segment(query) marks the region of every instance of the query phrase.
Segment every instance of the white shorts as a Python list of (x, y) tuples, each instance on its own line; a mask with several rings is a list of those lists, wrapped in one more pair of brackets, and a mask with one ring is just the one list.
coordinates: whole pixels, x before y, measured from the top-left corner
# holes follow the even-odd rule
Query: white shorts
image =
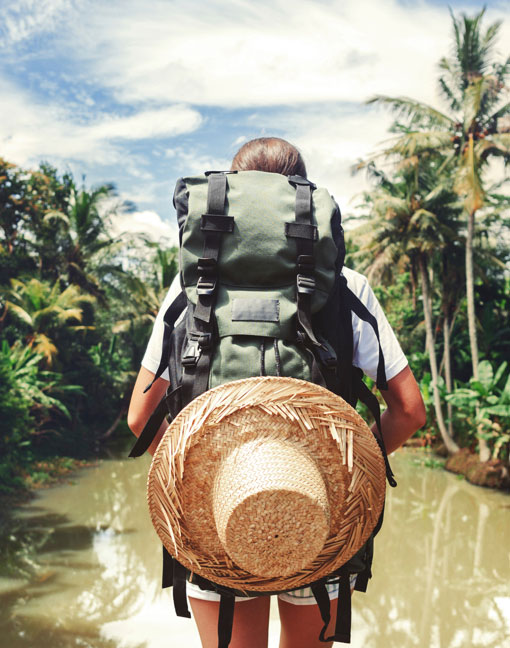
[[(278, 594), (279, 599), (295, 605), (313, 605), (317, 603), (310, 587), (306, 587), (294, 591)], [(212, 591), (203, 590), (197, 585), (187, 582), (187, 593), (189, 597), (204, 600), (216, 602), (220, 602), (220, 595)], [(339, 587), (338, 583), (327, 583), (326, 586), (330, 600), (338, 599), (338, 593)], [(241, 602), (251, 600), (258, 597), (235, 597), (235, 602)], [(350, 586), (352, 591), (356, 582), (356, 574), (350, 574)]]

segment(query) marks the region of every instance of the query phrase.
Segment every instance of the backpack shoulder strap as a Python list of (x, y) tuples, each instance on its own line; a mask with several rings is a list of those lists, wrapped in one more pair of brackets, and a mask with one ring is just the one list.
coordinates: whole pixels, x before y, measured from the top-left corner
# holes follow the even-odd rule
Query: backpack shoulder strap
[[(351, 322), (350, 353), (348, 360), (351, 364), (351, 389), (354, 402), (359, 400), (366, 405), (374, 417), (377, 433), (374, 435), (383, 455), (388, 483), (394, 488), (397, 484), (388, 460), (381, 428), (380, 406), (376, 397), (364, 383), (362, 370), (352, 365), (352, 324)], [(345, 277), (342, 277), (341, 286), (341, 299), (348, 316), (351, 320), (351, 312), (355, 314), (363, 321), (371, 326), (377, 339), (379, 352), (376, 383), (379, 390), (387, 390), (388, 386), (386, 377), (384, 356), (381, 344), (377, 319), (348, 286)], [(346, 362), (346, 356), (344, 352), (343, 356)]]
[(155, 375), (152, 381), (145, 387), (144, 392), (145, 393), (151, 388), (154, 383), (163, 373), (168, 366), (170, 355), (170, 338), (176, 322), (182, 311), (186, 308), (187, 302), (186, 294), (182, 291), (174, 300), (170, 305), (164, 315), (164, 332), (161, 359)]
[(207, 390), (208, 386), (210, 365), (212, 360), (213, 348), (212, 340), (215, 329), (214, 309), (217, 295), (218, 273), (217, 265), (223, 234), (233, 232), (234, 217), (224, 213), (226, 200), (227, 178), (225, 173), (210, 173), (208, 177), (207, 212), (202, 215), (200, 228), (204, 237), (202, 257), (198, 261), (198, 281), (196, 286), (197, 302), (193, 315), (193, 330), (188, 331), (188, 345), (182, 361), (183, 365), (182, 390), (184, 404), (191, 402), (194, 398)]
[[(148, 449), (161, 425), (166, 415), (170, 413), (173, 415), (180, 409), (180, 385), (171, 391), (167, 391), (148, 420), (141, 433), (130, 452), (128, 457), (136, 457), (140, 456)], [(155, 381), (161, 376), (169, 364), (171, 348), (171, 335), (178, 318), (187, 305), (187, 301), (185, 293), (181, 292), (170, 305), (164, 315), (164, 329), (162, 350), (160, 364), (153, 379), (149, 385), (144, 389), (144, 393), (150, 389)]]

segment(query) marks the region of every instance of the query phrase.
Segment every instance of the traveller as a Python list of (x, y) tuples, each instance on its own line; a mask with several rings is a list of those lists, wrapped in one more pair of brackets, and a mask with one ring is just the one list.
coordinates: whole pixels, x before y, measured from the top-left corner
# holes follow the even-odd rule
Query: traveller
[[(387, 407), (381, 418), (381, 428), (388, 455), (397, 449), (425, 423), (425, 410), (418, 386), (397, 340), (366, 278), (345, 266), (342, 271), (348, 286), (377, 320), (381, 346), (384, 356), (388, 389), (381, 392)], [(153, 380), (160, 362), (164, 327), (163, 316), (181, 289), (177, 276), (172, 284), (158, 314), (134, 389), (128, 415), (128, 424), (135, 435), (139, 436), (147, 421), (165, 393), (169, 385), (168, 371), (156, 380), (151, 389), (144, 393), (145, 386)], [(280, 648), (312, 648), (331, 645), (318, 640), (323, 623), (314, 597), (309, 587), (278, 595), (278, 605), (281, 624)], [(295, 147), (281, 139), (272, 137), (253, 140), (242, 146), (232, 161), (231, 171), (259, 170), (289, 176), (298, 175), (306, 178), (306, 168), (301, 155)], [(236, 599), (231, 648), (267, 648), (270, 596)], [(189, 583), (187, 589), (192, 610), (204, 648), (216, 648), (220, 596), (216, 593), (207, 591)], [(353, 364), (372, 378), (376, 378), (379, 355), (379, 344), (371, 326), (353, 314)], [(148, 450), (153, 455), (167, 426), (165, 421)], [(338, 596), (338, 584), (327, 584), (330, 601)], [(330, 627), (334, 628), (335, 616), (333, 612)], [(354, 575), (351, 579), (351, 589), (356, 581)]]

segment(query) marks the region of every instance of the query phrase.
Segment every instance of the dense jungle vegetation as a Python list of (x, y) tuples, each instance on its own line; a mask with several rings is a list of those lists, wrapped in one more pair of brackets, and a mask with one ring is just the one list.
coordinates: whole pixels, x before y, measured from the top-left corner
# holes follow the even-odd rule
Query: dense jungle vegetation
[[(510, 282), (509, 196), (505, 189), (510, 152), (509, 58), (503, 63), (494, 61), (499, 23), (483, 28), (483, 12), (473, 17), (453, 17), (451, 55), (440, 60), (438, 84), (443, 98), (443, 109), (436, 109), (409, 98), (378, 96), (369, 101), (392, 109), (395, 115), (390, 146), (370, 160), (360, 161), (355, 170), (370, 175), (372, 187), (364, 196), (360, 221), (348, 224), (348, 264), (369, 277), (420, 382), (429, 413), (427, 428), (417, 433), (430, 443), (441, 439), (450, 454), (464, 447), (478, 453), (480, 461), (508, 460), (510, 445)], [(112, 235), (111, 216), (131, 208), (119, 200), (110, 184), (90, 189), (45, 163), (35, 170), (23, 169), (0, 158), (0, 493), (46, 478), (48, 467), (56, 457), (85, 458), (99, 452), (106, 442), (125, 431), (125, 415), (134, 379), (159, 305), (177, 269), (177, 249), (140, 237)]]

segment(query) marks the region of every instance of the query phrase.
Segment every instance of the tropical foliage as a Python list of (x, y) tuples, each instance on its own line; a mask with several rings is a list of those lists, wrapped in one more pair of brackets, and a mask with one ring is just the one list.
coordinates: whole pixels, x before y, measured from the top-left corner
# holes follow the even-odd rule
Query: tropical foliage
[[(115, 211), (129, 209), (130, 205), (120, 204), (111, 185), (93, 188), (77, 187), (70, 175), (59, 176), (56, 170), (44, 163), (37, 171), (27, 171), (0, 159), (0, 421), (0, 490), (7, 491), (16, 484), (21, 470), (54, 455), (85, 456), (98, 451), (102, 443), (121, 428), (134, 378), (159, 304), (176, 271), (176, 250), (166, 247), (158, 247), (143, 239), (136, 241), (111, 235), (110, 220)], [(126, 269), (123, 262), (129, 246), (134, 244), (144, 249), (140, 262)]]
[[(383, 273), (409, 271), (413, 296), (419, 279), (421, 291), (421, 308), (425, 324), (425, 340), (431, 375), (429, 385), (433, 399), (436, 424), (449, 453), (459, 449), (453, 435), (455, 413), (451, 407), (464, 401), (458, 393), (453, 395), (454, 383), (452, 364), (459, 364), (457, 376), (466, 379), (466, 360), (470, 360), (472, 385), (480, 385), (480, 352), (487, 363), (501, 360), (501, 345), (489, 347), (485, 338), (501, 327), (507, 330), (508, 301), (501, 312), (497, 302), (484, 297), (507, 283), (505, 265), (509, 259), (508, 238), (508, 215), (509, 197), (502, 190), (508, 176), (495, 183), (491, 159), (502, 158), (506, 166), (510, 161), (510, 105), (509, 99), (510, 57), (502, 63), (494, 61), (496, 39), (501, 25), (498, 21), (483, 30), (483, 11), (473, 17), (452, 15), (453, 45), (451, 56), (440, 60), (439, 88), (446, 110), (441, 110), (406, 97), (376, 96), (369, 103), (386, 105), (397, 115), (392, 130), (395, 136), (389, 147), (370, 160), (359, 162), (357, 169), (367, 168), (377, 186), (365, 199), (369, 221), (359, 232), (363, 241), (359, 251), (369, 272), (378, 273), (382, 280), (389, 280)], [(471, 440), (476, 442), (483, 462), (508, 442), (504, 434), (486, 434), (485, 417), (488, 409), (477, 404), (472, 391), (475, 414)], [(394, 166), (393, 177), (389, 178), (377, 169), (376, 161), (381, 159)], [(460, 326), (466, 323), (469, 343), (459, 347), (456, 337), (466, 338)], [(446, 397), (447, 422), (442, 412), (445, 404), (441, 389), (443, 383)], [(454, 363), (452, 344), (457, 347), (458, 357)], [(464, 258), (464, 268), (460, 264), (461, 252)], [(440, 368), (444, 374), (444, 382), (440, 378)]]
[[(361, 218), (347, 232), (347, 264), (367, 273), (420, 383), (429, 415), (428, 427), (420, 433), (429, 441), (441, 438), (450, 453), (463, 446), (479, 451), (481, 459), (510, 457), (510, 279), (507, 271), (510, 254), (508, 174), (496, 179), (491, 160), (499, 157), (507, 167), (510, 160), (510, 110), (509, 93), (510, 59), (498, 63), (494, 57), (500, 23), (483, 28), (484, 11), (473, 17), (452, 15), (453, 45), (450, 56), (440, 60), (438, 82), (444, 108), (432, 107), (406, 97), (373, 97), (370, 102), (388, 107), (395, 113), (391, 146), (356, 167), (367, 171), (373, 187), (363, 197)], [(105, 442), (121, 432), (131, 390), (158, 307), (177, 269), (177, 249), (144, 237), (112, 236), (111, 219), (116, 213), (132, 208), (119, 201), (111, 184), (92, 188), (77, 186), (71, 174), (62, 175), (45, 163), (35, 170), (25, 170), (0, 158), (0, 491), (16, 487), (22, 470), (56, 456), (84, 457), (101, 450)]]

